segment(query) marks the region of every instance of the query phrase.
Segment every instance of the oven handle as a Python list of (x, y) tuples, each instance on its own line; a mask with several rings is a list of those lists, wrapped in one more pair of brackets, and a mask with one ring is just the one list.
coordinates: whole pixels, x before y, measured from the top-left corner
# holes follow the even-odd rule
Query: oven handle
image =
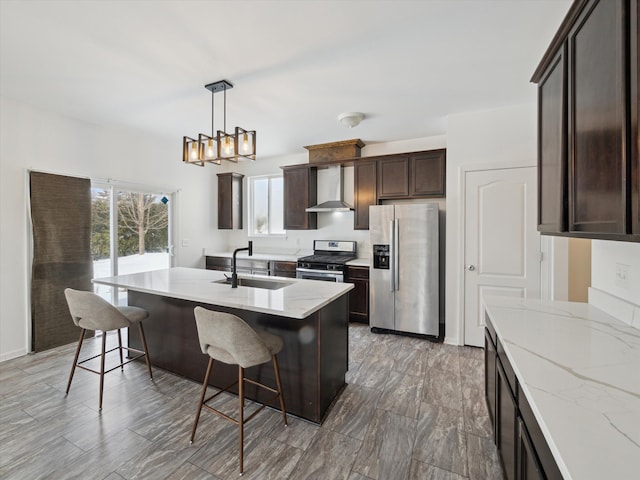
[(302, 272), (318, 274), (330, 276), (343, 276), (343, 272), (338, 271), (322, 270), (303, 268), (296, 268), (297, 273), (298, 272)]

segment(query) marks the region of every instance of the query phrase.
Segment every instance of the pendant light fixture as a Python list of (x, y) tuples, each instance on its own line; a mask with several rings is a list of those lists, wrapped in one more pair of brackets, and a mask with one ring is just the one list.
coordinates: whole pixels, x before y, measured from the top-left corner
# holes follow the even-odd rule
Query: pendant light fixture
[[(212, 92), (212, 106), (211, 135), (199, 133), (197, 140), (187, 136), (183, 136), (183, 162), (204, 167), (205, 163), (214, 163), (220, 165), (222, 160), (236, 162), (241, 158), (255, 160), (256, 152), (256, 131), (249, 131), (236, 126), (233, 133), (227, 133), (226, 126), (226, 91), (234, 86), (226, 80), (222, 80), (204, 86)], [(214, 130), (214, 98), (216, 93), (222, 91), (224, 92), (223, 130)]]

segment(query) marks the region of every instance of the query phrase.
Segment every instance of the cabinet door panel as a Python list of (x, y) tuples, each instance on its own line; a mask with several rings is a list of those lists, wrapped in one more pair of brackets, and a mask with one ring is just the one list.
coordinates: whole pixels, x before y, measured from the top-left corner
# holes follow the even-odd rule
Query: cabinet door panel
[(530, 440), (524, 423), (519, 418), (518, 425), (518, 480), (545, 480), (542, 470), (536, 456), (535, 450)]
[(410, 156), (410, 186), (409, 193), (411, 196), (434, 197), (445, 197), (446, 159), (445, 150), (436, 150), (429, 152)]
[(566, 64), (563, 47), (551, 64), (539, 84), (538, 93), (538, 230), (542, 232), (559, 232), (566, 231), (566, 218), (567, 198), (566, 175), (567, 168), (566, 145)]
[(497, 367), (496, 387), (497, 395), (496, 426), (497, 424), (497, 446), (500, 453), (506, 480), (515, 480), (516, 476), (516, 429), (517, 411), (516, 404), (508, 384), (506, 376), (499, 361)]
[(625, 233), (627, 189), (626, 154), (625, 144), (627, 140), (626, 119), (625, 62), (626, 57), (623, 0), (591, 0), (569, 35), (569, 128), (571, 181), (569, 185), (569, 230), (576, 232), (611, 233)]
[(496, 441), (495, 435), (496, 429), (495, 425), (496, 399), (496, 363), (497, 353), (490, 334), (489, 330), (485, 329), (485, 383), (485, 398), (489, 415), (493, 428), (494, 433), (493, 438), (494, 444)]
[(317, 170), (311, 167), (303, 166), (304, 167), (284, 168), (283, 175), (284, 213), (284, 229), (313, 229), (317, 228), (317, 214), (306, 212), (305, 209), (311, 206), (315, 205), (317, 196)]
[(378, 194), (379, 198), (407, 197), (409, 194), (409, 169), (407, 157), (398, 158), (384, 159), (378, 161)]
[(369, 206), (376, 205), (377, 201), (376, 168), (376, 162), (360, 162), (355, 163), (354, 172), (354, 206), (355, 210), (354, 215), (354, 229), (369, 229)]

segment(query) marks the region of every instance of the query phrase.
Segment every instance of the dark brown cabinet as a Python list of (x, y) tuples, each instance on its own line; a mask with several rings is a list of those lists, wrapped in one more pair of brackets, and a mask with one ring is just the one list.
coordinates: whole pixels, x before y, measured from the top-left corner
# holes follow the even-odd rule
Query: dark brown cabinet
[(242, 187), (242, 180), (244, 175), (237, 173), (217, 173), (218, 181), (218, 229), (242, 229), (243, 225), (242, 212), (242, 200), (243, 196)]
[(403, 157), (382, 159), (378, 160), (378, 198), (388, 198), (409, 197), (409, 162), (408, 157), (404, 156)]
[(232, 259), (228, 257), (224, 257), (206, 256), (205, 261), (206, 269), (211, 270), (216, 270), (230, 272), (232, 265)]
[(580, 237), (632, 241), (640, 241), (640, 173), (638, 147), (638, 0), (575, 0), (531, 80), (538, 84), (538, 156), (539, 178), (538, 230), (543, 233)]
[(377, 189), (376, 174), (377, 170), (375, 161), (358, 161), (354, 167), (354, 229), (369, 229), (369, 206), (377, 204)]
[(271, 275), (283, 277), (296, 278), (296, 270), (297, 264), (296, 262), (282, 261), (271, 261)]
[(281, 167), (283, 171), (284, 220), (284, 230), (298, 230), (317, 229), (317, 213), (305, 212), (306, 208), (316, 205), (317, 193), (317, 168), (307, 165), (297, 165), (293, 166)]
[(369, 324), (369, 267), (348, 266), (345, 281), (354, 284), (354, 289), (350, 291), (349, 300), (349, 315), (350, 321)]
[(409, 155), (409, 195), (413, 197), (445, 197), (446, 173), (446, 149), (435, 150)]
[(563, 47), (544, 73), (538, 87), (538, 188), (539, 192), (538, 201), (538, 231), (543, 232), (558, 232), (566, 230), (567, 222), (567, 185), (566, 126), (566, 57)]
[(485, 346), (485, 369), (484, 373), (485, 389), (485, 398), (490, 419), (493, 425), (495, 423), (496, 401), (496, 369), (497, 353), (495, 343), (495, 338), (488, 329), (485, 329), (484, 348)]
[(569, 191), (569, 231), (576, 232), (626, 233), (626, 211), (627, 179), (626, 166), (628, 161), (625, 149), (627, 107), (629, 102), (625, 90), (626, 51), (625, 47), (624, 4), (623, 0), (591, 0), (585, 7), (568, 36), (569, 93), (568, 118), (570, 174)]
[(517, 469), (517, 478), (520, 480), (545, 480), (545, 477), (542, 472), (542, 469), (537, 459), (536, 453), (524, 423), (520, 418), (518, 422)]
[(499, 451), (506, 480), (516, 480), (516, 437), (517, 405), (516, 400), (508, 382), (507, 377), (502, 365), (499, 361), (497, 365), (496, 386), (496, 444)]

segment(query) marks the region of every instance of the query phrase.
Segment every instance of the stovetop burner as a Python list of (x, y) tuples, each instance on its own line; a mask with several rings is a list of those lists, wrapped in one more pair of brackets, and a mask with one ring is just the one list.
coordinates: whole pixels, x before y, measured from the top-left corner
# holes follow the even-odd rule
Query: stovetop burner
[(317, 270), (343, 270), (346, 263), (357, 258), (356, 249), (357, 242), (353, 241), (334, 241), (314, 240), (314, 254), (298, 259), (298, 268), (312, 269)]

